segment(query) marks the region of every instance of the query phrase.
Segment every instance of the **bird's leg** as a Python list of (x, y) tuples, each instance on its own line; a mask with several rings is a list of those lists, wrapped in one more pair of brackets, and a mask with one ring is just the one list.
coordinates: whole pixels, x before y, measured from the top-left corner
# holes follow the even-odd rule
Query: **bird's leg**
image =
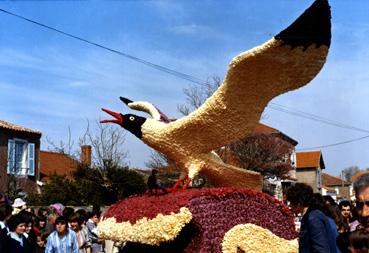
[(193, 180), (190, 178), (188, 176), (182, 188), (183, 189), (187, 189), (187, 188), (191, 182)]
[(202, 164), (197, 162), (192, 162), (194, 163), (190, 163), (188, 167), (188, 177), (187, 175), (186, 180), (182, 188), (183, 189), (187, 189), (192, 180), (199, 172), (201, 170)]
[(170, 190), (170, 191), (174, 191), (177, 190), (178, 186), (186, 179), (188, 178), (187, 173), (187, 172), (182, 171), (179, 178), (174, 185)]
[(172, 189), (170, 190), (175, 191), (178, 186), (178, 185), (184, 180), (180, 177), (176, 182), (172, 188)]

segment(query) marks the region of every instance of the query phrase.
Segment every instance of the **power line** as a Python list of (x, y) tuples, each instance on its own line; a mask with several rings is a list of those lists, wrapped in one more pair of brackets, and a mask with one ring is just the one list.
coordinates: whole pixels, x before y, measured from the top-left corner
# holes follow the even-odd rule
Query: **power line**
[(41, 23), (30, 19), (25, 17), (0, 8), (0, 11), (7, 14), (18, 18), (42, 27), (53, 31), (69, 37), (73, 38), (98, 47), (127, 58), (143, 64), (158, 70), (169, 74), (186, 80), (198, 84), (203, 85), (206, 83), (199, 78), (190, 75), (174, 70), (168, 68), (148, 61), (122, 52), (102, 45), (83, 38), (63, 31), (47, 25)]
[(342, 128), (361, 132), (368, 133), (369, 133), (369, 130), (364, 129), (349, 125), (336, 121), (324, 118), (320, 116), (305, 112), (293, 109), (290, 108), (285, 106), (274, 103), (270, 103), (267, 107), (267, 108), (282, 112), (299, 117), (308, 119), (326, 124)]
[(296, 149), (296, 151), (299, 151), (310, 150), (324, 148), (335, 146), (336, 146), (349, 143), (354, 142), (367, 138), (369, 138), (369, 135), (368, 135), (358, 138), (344, 141), (332, 144), (330, 144), (319, 146), (312, 147), (299, 149)]

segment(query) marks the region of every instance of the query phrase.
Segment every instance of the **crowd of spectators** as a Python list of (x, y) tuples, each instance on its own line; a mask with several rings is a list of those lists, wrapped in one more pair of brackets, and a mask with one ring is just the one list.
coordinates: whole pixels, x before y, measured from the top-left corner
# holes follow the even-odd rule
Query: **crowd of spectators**
[(64, 207), (61, 203), (56, 203), (46, 207), (41, 207), (36, 210), (32, 208), (27, 207), (26, 203), (20, 198), (15, 199), (11, 205), (5, 196), (0, 196), (0, 253), (97, 253), (104, 252), (104, 240), (100, 239), (96, 234), (96, 228), (100, 218), (101, 213), (99, 208), (94, 208), (92, 212), (84, 209), (75, 210), (71, 207)]
[[(101, 215), (100, 208), (95, 208), (91, 211), (80, 209), (76, 210), (71, 207), (65, 207), (58, 202), (47, 207), (39, 207), (36, 212), (33, 208), (27, 207), (26, 203), (20, 198), (15, 199), (11, 205), (5, 195), (0, 195), (0, 253), (100, 253), (105, 251), (105, 241), (97, 236), (96, 229)], [(323, 196), (319, 193), (314, 193), (312, 188), (308, 185), (303, 183), (296, 183), (287, 189), (286, 198), (292, 212), (298, 216), (302, 217), (299, 228), (299, 252), (344, 253), (369, 253), (369, 174), (363, 174), (354, 184), (354, 188), (356, 200), (352, 202), (348, 200), (341, 200), (338, 204), (329, 196)]]
[(348, 200), (342, 200), (337, 204), (331, 196), (323, 196), (319, 193), (314, 193), (312, 188), (308, 185), (303, 183), (297, 183), (288, 188), (286, 194), (286, 198), (289, 203), (291, 209), (294, 214), (301, 217), (301, 223), (299, 226), (299, 252), (350, 253), (369, 253), (369, 174), (363, 174), (354, 184), (354, 188), (356, 200), (352, 202)]

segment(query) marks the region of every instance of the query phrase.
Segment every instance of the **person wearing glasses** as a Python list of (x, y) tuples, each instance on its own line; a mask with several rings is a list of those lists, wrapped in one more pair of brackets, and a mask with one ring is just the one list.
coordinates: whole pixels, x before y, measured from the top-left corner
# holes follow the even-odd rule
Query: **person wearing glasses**
[(358, 229), (362, 229), (368, 231), (369, 231), (369, 174), (363, 174), (354, 184), (354, 189), (356, 197), (356, 207), (358, 211), (359, 217), (359, 221), (360, 225), (356, 228)]

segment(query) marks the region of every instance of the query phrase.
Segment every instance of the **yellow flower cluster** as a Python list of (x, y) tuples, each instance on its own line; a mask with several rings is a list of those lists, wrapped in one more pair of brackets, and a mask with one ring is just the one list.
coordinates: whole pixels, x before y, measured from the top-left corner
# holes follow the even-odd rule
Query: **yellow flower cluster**
[(287, 240), (279, 237), (274, 234), (268, 230), (254, 224), (241, 224), (235, 226), (225, 233), (222, 244), (222, 249), (223, 253), (237, 253), (237, 248), (239, 248), (246, 252), (251, 253), (298, 253), (298, 243), (297, 239), (291, 240)]
[(142, 218), (132, 225), (129, 221), (120, 223), (116, 222), (115, 218), (109, 218), (101, 221), (96, 229), (99, 237), (116, 241), (121, 241), (126, 242), (126, 241), (152, 245), (159, 245), (161, 242), (168, 241), (175, 239), (185, 225), (189, 223), (192, 219), (192, 215), (188, 208), (182, 207), (179, 213), (172, 213), (169, 215), (165, 215), (159, 214), (153, 219)]

